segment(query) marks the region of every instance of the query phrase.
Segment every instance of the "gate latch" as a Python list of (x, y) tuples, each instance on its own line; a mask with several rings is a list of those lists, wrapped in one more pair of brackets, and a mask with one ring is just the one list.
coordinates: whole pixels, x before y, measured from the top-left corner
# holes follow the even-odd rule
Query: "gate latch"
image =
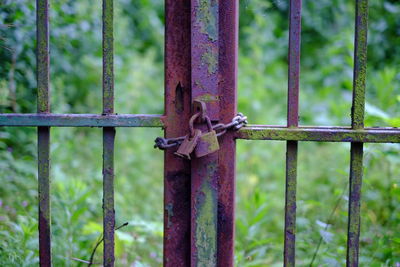
[[(223, 135), (229, 130), (238, 130), (247, 124), (247, 117), (240, 113), (235, 116), (230, 123), (226, 124), (220, 123), (212, 125), (211, 121), (206, 112), (206, 106), (204, 102), (195, 100), (193, 104), (193, 109), (195, 113), (189, 120), (189, 134), (185, 136), (173, 138), (166, 138), (158, 137), (156, 138), (154, 147), (162, 150), (173, 147), (180, 146), (174, 154), (180, 157), (190, 160), (192, 152), (198, 158), (211, 154), (219, 150), (218, 137)], [(207, 131), (203, 133), (201, 130), (194, 127), (195, 123), (199, 124), (206, 123), (207, 127)]]
[[(174, 154), (180, 157), (191, 160), (190, 154), (194, 151), (195, 156), (198, 158), (208, 155), (215, 152), (219, 149), (219, 145), (216, 132), (213, 128), (210, 119), (206, 113), (205, 104), (200, 101), (194, 102), (194, 110), (197, 112), (189, 119), (189, 127), (190, 133), (186, 136), (176, 152)], [(204, 133), (199, 129), (194, 129), (194, 125), (195, 121), (202, 123), (206, 122), (208, 131)]]

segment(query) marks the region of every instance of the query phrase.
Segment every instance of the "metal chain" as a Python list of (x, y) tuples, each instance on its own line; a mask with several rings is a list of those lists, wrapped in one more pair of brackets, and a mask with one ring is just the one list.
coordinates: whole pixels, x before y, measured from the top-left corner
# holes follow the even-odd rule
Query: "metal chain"
[[(230, 123), (226, 124), (221, 123), (213, 125), (212, 129), (216, 131), (218, 137), (223, 135), (229, 130), (233, 130), (237, 131), (248, 123), (247, 121), (247, 117), (242, 114), (243, 113), (238, 113), (232, 120)], [(155, 142), (154, 148), (158, 148), (162, 150), (176, 146), (180, 145), (182, 143), (185, 138), (185, 136), (180, 136), (182, 137), (170, 138), (156, 137)]]

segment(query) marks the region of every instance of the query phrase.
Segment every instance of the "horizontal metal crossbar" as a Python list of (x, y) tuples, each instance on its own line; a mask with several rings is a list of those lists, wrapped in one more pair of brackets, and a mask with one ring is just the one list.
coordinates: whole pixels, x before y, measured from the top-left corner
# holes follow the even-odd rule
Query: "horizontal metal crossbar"
[(0, 126), (37, 126), (60, 127), (163, 127), (162, 116), (160, 115), (125, 114), (117, 115), (80, 114), (42, 114), (0, 114)]
[[(400, 128), (391, 128), (387, 127), (379, 128), (367, 128), (358, 130), (354, 130), (349, 127), (322, 126), (310, 127), (288, 128), (284, 126), (266, 125), (252, 125), (241, 129), (236, 134), (237, 139), (257, 140), (305, 141), (334, 142), (353, 142), (376, 143), (400, 143)], [(163, 115), (131, 114), (107, 115), (87, 114), (13, 114), (0, 114), (0, 126), (57, 127), (164, 127)]]
[[(268, 125), (250, 125), (239, 130), (236, 134), (237, 139), (257, 140), (305, 141), (334, 142), (353, 142), (376, 143), (400, 143), (400, 128), (391, 128), (387, 127), (379, 128), (367, 128), (358, 130), (354, 130), (349, 127), (321, 126), (301, 126), (298, 128), (288, 128), (284, 126)], [(88, 114), (11, 114), (0, 114), (0, 126), (55, 127), (164, 127), (163, 115), (131, 114), (108, 115)]]
[(294, 141), (308, 141), (331, 142), (353, 142), (376, 143), (400, 143), (400, 128), (366, 128), (358, 130), (353, 130), (349, 127), (307, 127), (291, 128), (275, 126), (256, 126), (244, 127), (237, 132), (235, 136), (239, 139), (256, 140), (271, 140)]

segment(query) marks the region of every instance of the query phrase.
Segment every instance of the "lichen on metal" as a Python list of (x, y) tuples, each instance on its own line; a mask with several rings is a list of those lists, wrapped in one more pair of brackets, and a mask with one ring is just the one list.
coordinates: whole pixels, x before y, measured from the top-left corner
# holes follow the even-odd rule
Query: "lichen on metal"
[(198, 10), (196, 14), (197, 22), (200, 26), (200, 29), (202, 33), (207, 34), (208, 38), (212, 41), (214, 41), (218, 40), (218, 8), (219, 10), (218, 0), (197, 0), (198, 2)]
[(201, 58), (202, 62), (207, 66), (208, 74), (215, 74), (218, 69), (218, 51), (217, 51), (211, 46), (209, 47), (207, 47)]
[[(104, 127), (103, 130), (103, 236), (104, 240), (103, 255), (103, 265), (106, 267), (113, 267), (115, 259), (114, 250), (115, 213), (114, 206), (114, 154), (115, 128), (111, 127)], [(110, 114), (114, 113), (114, 67), (113, 60), (114, 56), (113, 45), (113, 0), (103, 0), (103, 13), (102, 17), (103, 29), (102, 35), (103, 69), (103, 114)]]
[(217, 261), (216, 257), (217, 249), (216, 239), (217, 233), (217, 190), (213, 187), (212, 182), (213, 177), (217, 168), (215, 162), (207, 165), (207, 172), (201, 185), (199, 192), (196, 192), (196, 203), (195, 207), (196, 211), (196, 229), (195, 242), (197, 257), (196, 266), (200, 267), (207, 266), (211, 267), (216, 266)]
[(360, 211), (361, 191), (363, 171), (363, 143), (352, 143), (351, 147), (350, 168), (350, 173), (348, 213), (348, 229), (347, 252), (347, 266), (354, 267), (358, 266), (359, 248), (360, 224)]
[(351, 112), (352, 120), (352, 127), (355, 129), (360, 129), (364, 127), (364, 120), (365, 98), (366, 77), (367, 61), (367, 43), (368, 21), (368, 0), (356, 0), (356, 16), (355, 23), (356, 27), (355, 34), (354, 67), (353, 82), (353, 91), (352, 114)]
[(114, 58), (113, 49), (113, 43), (114, 39), (113, 34), (113, 0), (103, 0), (103, 51), (103, 114), (109, 114), (114, 112), (114, 75), (113, 56)]
[(258, 140), (306, 141), (331, 142), (353, 142), (376, 143), (400, 143), (400, 129), (396, 128), (367, 128), (360, 130), (353, 130), (350, 128), (326, 127), (308, 127), (292, 128), (272, 126), (250, 126), (241, 128), (236, 134), (237, 139)]
[(103, 115), (95, 114), (58, 114), (42, 113), (38, 114), (0, 114), (0, 126), (35, 126), (58, 127), (164, 127), (163, 117), (162, 115), (120, 114)]
[[(208, 103), (210, 102), (219, 101), (220, 97), (218, 95), (214, 95), (209, 93), (203, 93), (203, 94), (196, 96), (194, 100), (200, 101)], [(202, 88), (200, 82), (196, 81), (196, 86), (199, 86), (197, 87)]]

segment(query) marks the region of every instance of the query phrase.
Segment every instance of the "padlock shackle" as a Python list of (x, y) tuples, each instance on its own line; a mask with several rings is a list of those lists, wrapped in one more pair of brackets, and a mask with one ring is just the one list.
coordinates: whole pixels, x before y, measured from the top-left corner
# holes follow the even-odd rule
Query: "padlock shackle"
[[(190, 137), (193, 137), (195, 135), (194, 128), (194, 123), (197, 118), (202, 115), (201, 112), (197, 112), (190, 118), (189, 123)], [(212, 125), (210, 118), (206, 115), (205, 114), (205, 119), (207, 124), (208, 130), (208, 131), (212, 131), (213, 130)]]
[(193, 137), (195, 135), (194, 130), (194, 121), (202, 114), (199, 112), (195, 114), (190, 118), (189, 123), (190, 137)]
[(207, 124), (208, 130), (211, 131), (213, 130), (212, 125), (210, 118), (206, 115), (205, 117)]

